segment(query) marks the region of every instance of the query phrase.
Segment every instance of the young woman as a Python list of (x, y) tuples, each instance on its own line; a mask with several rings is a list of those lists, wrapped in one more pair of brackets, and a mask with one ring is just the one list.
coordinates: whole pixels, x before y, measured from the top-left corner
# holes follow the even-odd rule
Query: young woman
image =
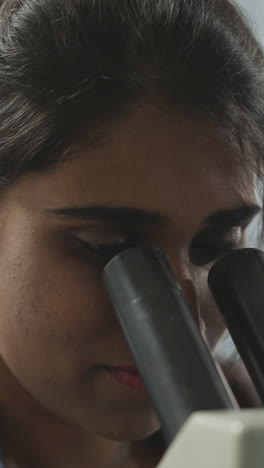
[(247, 227), (262, 209), (263, 121), (264, 109), (263, 54), (237, 9), (226, 0), (3, 0), (0, 8), (0, 170), (1, 189), (0, 224), (0, 408), (2, 460), (6, 468), (148, 468), (156, 466), (161, 454), (158, 435), (159, 423), (147, 396), (114, 379), (115, 372), (134, 372), (135, 365), (102, 282), (103, 267), (114, 254), (133, 245), (154, 245), (164, 250), (190, 303), (197, 322), (213, 348), (224, 328), (207, 286), (208, 271), (217, 258), (232, 250), (247, 245)]

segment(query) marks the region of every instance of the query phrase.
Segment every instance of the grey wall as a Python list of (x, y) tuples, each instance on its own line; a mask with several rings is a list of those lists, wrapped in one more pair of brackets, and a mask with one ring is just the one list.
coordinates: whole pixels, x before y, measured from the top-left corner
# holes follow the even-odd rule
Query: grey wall
[[(256, 34), (264, 47), (264, 0), (235, 0), (236, 2), (248, 16), (251, 24)], [(259, 226), (261, 226), (260, 217), (259, 219), (252, 223), (249, 229), (249, 238), (251, 246), (255, 246), (257, 241), (256, 237), (259, 231)], [(262, 248), (264, 247), (262, 244)]]
[(242, 8), (247, 14), (250, 18), (252, 25), (263, 45), (264, 47), (264, 0), (235, 0)]

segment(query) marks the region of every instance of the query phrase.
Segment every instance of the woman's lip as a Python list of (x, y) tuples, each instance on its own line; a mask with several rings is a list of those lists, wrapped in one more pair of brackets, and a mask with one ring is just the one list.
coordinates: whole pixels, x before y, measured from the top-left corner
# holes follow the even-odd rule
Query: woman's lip
[(145, 395), (147, 395), (147, 391), (145, 387), (144, 383), (140, 376), (136, 367), (134, 366), (123, 366), (113, 367), (109, 366), (105, 368), (113, 378), (125, 386), (128, 387), (138, 393)]
[(138, 372), (137, 367), (132, 365), (127, 365), (129, 366), (108, 366), (108, 369), (117, 370), (123, 372), (133, 373), (138, 374)]

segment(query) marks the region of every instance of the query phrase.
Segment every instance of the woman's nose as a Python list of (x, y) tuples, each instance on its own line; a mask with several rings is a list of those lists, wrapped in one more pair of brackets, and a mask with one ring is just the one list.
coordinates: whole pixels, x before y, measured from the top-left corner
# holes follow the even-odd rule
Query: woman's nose
[(183, 256), (177, 256), (175, 261), (175, 253), (172, 259), (172, 255), (167, 255), (167, 258), (174, 272), (177, 281), (181, 287), (184, 295), (190, 308), (192, 315), (200, 330), (203, 328), (202, 323), (199, 304), (198, 295), (195, 286), (194, 280), (188, 262), (188, 260), (184, 260)]

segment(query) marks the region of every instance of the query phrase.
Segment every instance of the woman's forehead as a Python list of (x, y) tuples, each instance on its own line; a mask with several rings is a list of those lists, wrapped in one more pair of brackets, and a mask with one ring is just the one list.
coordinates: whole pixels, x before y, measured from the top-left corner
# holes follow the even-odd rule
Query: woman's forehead
[(98, 141), (98, 145), (90, 148), (84, 144), (76, 145), (69, 155), (69, 159), (84, 159), (89, 164), (99, 168), (102, 172), (112, 166), (117, 165), (124, 170), (135, 163), (148, 164), (153, 167), (157, 164), (167, 164), (172, 168), (177, 166), (179, 170), (185, 167), (191, 171), (191, 167), (200, 169), (217, 166), (223, 170), (233, 171), (241, 162), (241, 158), (235, 150), (227, 146), (219, 132), (208, 122), (196, 120), (190, 116), (177, 112), (173, 113), (163, 106), (150, 103), (145, 103), (136, 107), (132, 112), (122, 119), (114, 121), (105, 132), (105, 137)]
[(199, 224), (212, 212), (235, 207), (243, 203), (256, 203), (255, 176), (238, 162), (236, 156), (218, 144), (216, 139), (205, 126), (176, 116), (167, 116), (160, 113), (152, 114), (145, 111), (126, 120), (114, 128), (102, 145), (92, 148), (83, 146), (71, 153), (70, 157), (47, 173), (38, 173), (22, 178), (20, 186), (24, 192), (24, 198), (35, 210), (60, 209), (74, 207), (97, 206), (124, 206), (158, 212), (181, 222)]
[(107, 193), (122, 190), (135, 193), (134, 189), (142, 186), (143, 191), (152, 185), (158, 188), (164, 185), (169, 189), (191, 192), (200, 185), (210, 190), (210, 186), (218, 186), (231, 192), (235, 181), (241, 191), (244, 182), (244, 191), (250, 185), (250, 181), (255, 179), (247, 166), (235, 152), (226, 148), (206, 123), (196, 122), (181, 115), (164, 113), (159, 110), (147, 109), (143, 109), (113, 127), (102, 145), (92, 148), (84, 146), (71, 153), (69, 159), (63, 164), (58, 166), (54, 174), (60, 178), (63, 185), (63, 175), (69, 187), (86, 190), (93, 187), (99, 191)]

